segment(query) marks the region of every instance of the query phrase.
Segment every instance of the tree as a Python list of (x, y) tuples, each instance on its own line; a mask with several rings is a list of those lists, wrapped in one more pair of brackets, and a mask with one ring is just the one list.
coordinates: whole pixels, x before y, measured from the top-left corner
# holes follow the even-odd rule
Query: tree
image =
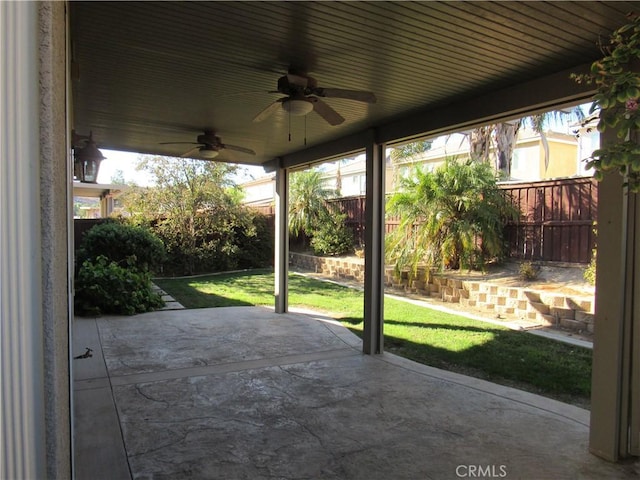
[(123, 170), (119, 169), (116, 169), (112, 175), (110, 181), (111, 184), (118, 185), (125, 185), (126, 183), (124, 174)]
[(325, 187), (321, 172), (316, 169), (305, 170), (305, 171), (291, 173), (289, 197), (289, 229), (292, 234), (297, 236), (303, 233), (311, 237), (313, 230), (317, 228), (322, 221), (329, 217), (329, 212), (327, 207), (326, 200), (332, 196), (332, 190)]
[(397, 184), (402, 175), (401, 168), (404, 169), (407, 167), (399, 167), (407, 162), (411, 165), (411, 160), (418, 155), (431, 149), (433, 142), (430, 140), (420, 140), (391, 148), (389, 155), (393, 167), (393, 183)]
[(392, 148), (390, 154), (391, 160), (394, 162), (405, 159), (409, 158), (416, 155), (430, 150), (433, 142), (429, 140), (414, 141), (416, 142), (407, 143), (401, 146)]
[(312, 232), (311, 246), (315, 255), (340, 255), (353, 251), (354, 239), (353, 231), (346, 224), (347, 214), (335, 211), (331, 215), (326, 217)]
[(551, 111), (526, 117), (513, 121), (486, 125), (472, 130), (468, 135), (470, 147), (470, 155), (472, 159), (479, 162), (492, 164), (495, 171), (499, 173), (501, 178), (506, 179), (510, 178), (513, 155), (519, 130), (525, 126), (529, 126), (540, 135), (545, 150), (545, 163), (548, 167), (549, 156), (547, 140), (544, 132), (549, 122), (554, 119), (567, 118), (579, 121), (584, 119), (584, 113), (579, 106), (569, 111)]
[(477, 163), (470, 159), (464, 162), (447, 159), (444, 165), (430, 173), (416, 167), (414, 175), (401, 179), (400, 190), (390, 198), (387, 208), (390, 215), (400, 216), (400, 226), (387, 236), (387, 259), (396, 265), (397, 272), (408, 268), (415, 275), (420, 264), (435, 267), (456, 269), (460, 268), (483, 267), (488, 260), (501, 257), (504, 253), (503, 230), (505, 218), (517, 215), (496, 185), (496, 174), (487, 163)]
[(632, 11), (627, 16), (628, 22), (617, 29), (611, 34), (608, 44), (601, 46), (603, 56), (591, 65), (590, 73), (585, 75), (571, 75), (576, 81), (594, 84), (596, 91), (589, 114), (597, 112), (599, 120), (597, 126), (599, 133), (611, 132), (600, 147), (593, 151), (587, 160), (587, 167), (595, 169), (594, 178), (601, 182), (606, 171), (615, 171), (624, 178), (624, 186), (634, 193), (640, 193), (640, 77), (637, 72), (640, 62), (640, 15)]
[[(166, 267), (174, 273), (192, 274), (198, 271), (215, 271), (254, 265), (245, 265), (249, 259), (260, 263), (269, 262), (270, 250), (263, 247), (260, 259), (254, 258), (256, 250), (249, 245), (252, 240), (259, 241), (257, 232), (265, 229), (256, 229), (255, 219), (257, 215), (241, 206), (242, 191), (231, 181), (236, 167), (230, 164), (187, 159), (175, 159), (164, 157), (140, 159), (138, 168), (147, 171), (153, 177), (155, 185), (148, 188), (134, 187), (122, 195), (124, 211), (134, 223), (153, 224), (154, 230), (165, 243), (169, 259)], [(249, 250), (253, 252), (251, 259), (246, 254)]]

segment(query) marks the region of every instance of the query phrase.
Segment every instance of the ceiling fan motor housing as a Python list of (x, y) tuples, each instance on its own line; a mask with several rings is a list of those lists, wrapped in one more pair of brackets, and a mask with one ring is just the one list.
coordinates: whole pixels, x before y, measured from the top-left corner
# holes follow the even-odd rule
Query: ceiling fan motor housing
[(221, 141), (220, 138), (216, 136), (213, 132), (204, 132), (206, 133), (202, 135), (198, 135), (197, 140), (197, 142), (203, 144), (211, 146), (218, 145), (222, 142)]
[(286, 95), (309, 95), (313, 93), (317, 85), (316, 80), (308, 75), (294, 74), (290, 73), (283, 76), (278, 79), (278, 91)]

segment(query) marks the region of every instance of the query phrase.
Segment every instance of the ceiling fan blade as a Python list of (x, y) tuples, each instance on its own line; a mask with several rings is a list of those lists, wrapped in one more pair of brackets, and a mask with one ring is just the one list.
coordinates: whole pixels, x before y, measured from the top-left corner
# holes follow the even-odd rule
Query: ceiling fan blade
[(264, 120), (274, 113), (280, 106), (283, 100), (288, 97), (283, 98), (279, 99), (274, 102), (268, 106), (254, 117), (253, 122), (260, 122)]
[(200, 143), (194, 142), (161, 142), (158, 144), (163, 145), (170, 145), (187, 144), (196, 145), (200, 145)]
[(255, 155), (255, 152), (252, 150), (244, 147), (226, 144), (221, 144), (220, 147), (226, 149), (240, 152), (245, 153), (251, 155)]
[(199, 151), (201, 147), (199, 146), (197, 146), (181, 155), (179, 156), (182, 158), (190, 158), (191, 155), (196, 152), (200, 152)]
[(330, 124), (333, 126), (338, 125), (344, 122), (345, 120), (342, 116), (331, 107), (327, 104), (321, 100), (315, 97), (307, 97), (313, 103), (313, 107), (316, 113), (317, 113)]
[(376, 103), (377, 99), (373, 92), (330, 88), (319, 88), (321, 87), (315, 89), (314, 93), (321, 97), (341, 98), (358, 101), (369, 103)]

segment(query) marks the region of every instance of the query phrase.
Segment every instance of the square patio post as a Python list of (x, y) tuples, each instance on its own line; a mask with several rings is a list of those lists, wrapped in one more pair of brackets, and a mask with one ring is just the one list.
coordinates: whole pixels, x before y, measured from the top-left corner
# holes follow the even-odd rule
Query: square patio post
[[(627, 193), (623, 187), (622, 177), (615, 173), (610, 173), (598, 185), (598, 241), (593, 364), (590, 433), (589, 449), (593, 453), (612, 462), (633, 455), (640, 455), (640, 201), (638, 194)], [(614, 137), (608, 141), (617, 141)]]
[(275, 184), (275, 257), (274, 261), (275, 281), (275, 313), (286, 313), (288, 310), (288, 269), (289, 247), (288, 217), (289, 201), (289, 173), (288, 169), (279, 167), (276, 172)]
[(384, 268), (384, 254), (385, 214), (384, 210), (385, 160), (385, 145), (376, 143), (372, 140), (366, 147), (366, 189), (365, 212), (365, 258), (364, 303), (364, 329), (363, 350), (364, 354), (383, 354), (384, 286), (383, 280)]

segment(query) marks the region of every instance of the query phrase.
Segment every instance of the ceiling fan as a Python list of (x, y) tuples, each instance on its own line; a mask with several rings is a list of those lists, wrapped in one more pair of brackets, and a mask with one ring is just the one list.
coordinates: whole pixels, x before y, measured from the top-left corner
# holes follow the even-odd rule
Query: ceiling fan
[(255, 155), (254, 151), (244, 147), (222, 143), (220, 137), (216, 136), (214, 130), (204, 130), (204, 134), (197, 136), (197, 142), (161, 142), (162, 145), (181, 144), (198, 145), (179, 156), (182, 157), (191, 157), (194, 153), (198, 154), (195, 156), (207, 159), (212, 159), (218, 156), (221, 150), (227, 149), (251, 155)]
[(304, 73), (291, 71), (278, 79), (277, 90), (268, 93), (280, 93), (286, 95), (269, 105), (254, 118), (253, 122), (259, 122), (264, 120), (274, 113), (280, 107), (291, 115), (298, 116), (305, 116), (313, 110), (331, 125), (338, 125), (344, 122), (344, 118), (330, 106), (318, 97), (329, 98), (340, 98), (369, 103), (375, 103), (377, 99), (374, 93), (366, 91), (350, 90), (319, 87), (315, 79)]

